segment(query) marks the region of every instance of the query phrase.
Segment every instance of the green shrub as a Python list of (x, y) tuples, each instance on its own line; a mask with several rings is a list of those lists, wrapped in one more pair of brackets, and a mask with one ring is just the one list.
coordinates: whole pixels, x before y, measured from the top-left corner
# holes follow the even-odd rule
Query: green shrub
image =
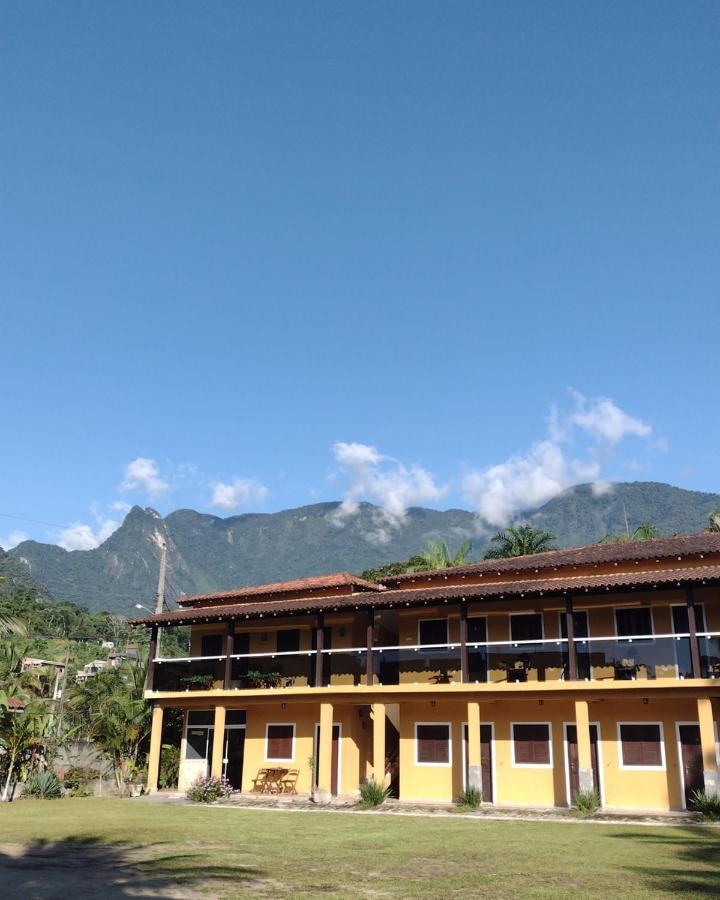
[(179, 773), (180, 751), (178, 746), (167, 744), (162, 745), (160, 768), (158, 779), (158, 784), (161, 789), (173, 787), (177, 787)]
[(359, 789), (361, 798), (360, 805), (367, 808), (377, 807), (383, 804), (390, 795), (390, 787), (377, 782), (372, 778), (368, 778), (362, 782)]
[(703, 819), (707, 821), (720, 821), (720, 795), (707, 793), (705, 790), (693, 792), (691, 797), (690, 806), (694, 811), (698, 812)]
[(62, 783), (64, 787), (72, 792), (76, 786), (101, 779), (101, 773), (97, 769), (90, 767), (73, 767), (66, 772)]
[(577, 815), (584, 816), (589, 816), (596, 812), (600, 806), (600, 798), (598, 792), (594, 791), (578, 791), (573, 794), (572, 801), (573, 807)]
[(78, 782), (69, 790), (69, 796), (75, 798), (82, 798), (94, 796), (94, 791), (87, 782)]
[(481, 790), (475, 787), (466, 787), (459, 795), (457, 799), (457, 804), (460, 809), (469, 809), (473, 810), (479, 808), (482, 802), (482, 794)]
[(62, 797), (62, 785), (58, 778), (52, 773), (48, 771), (37, 771), (30, 774), (27, 779), (24, 786), (23, 796), (33, 797), (41, 799), (50, 799)]
[(194, 802), (211, 803), (229, 796), (232, 792), (232, 787), (228, 781), (223, 777), (219, 778), (211, 776), (207, 777), (199, 776), (193, 783), (187, 792), (187, 798)]

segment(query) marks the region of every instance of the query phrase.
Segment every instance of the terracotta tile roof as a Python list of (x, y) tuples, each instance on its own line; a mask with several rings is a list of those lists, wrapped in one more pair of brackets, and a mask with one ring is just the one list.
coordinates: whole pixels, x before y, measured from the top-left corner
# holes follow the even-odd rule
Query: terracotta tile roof
[(268, 616), (346, 609), (379, 608), (397, 605), (413, 605), (453, 599), (490, 600), (507, 597), (533, 597), (574, 592), (608, 591), (647, 586), (669, 586), (720, 581), (720, 564), (670, 569), (573, 576), (467, 585), (458, 585), (416, 589), (389, 590), (379, 593), (348, 594), (328, 597), (246, 603), (216, 607), (178, 610), (130, 620), (132, 624), (184, 624), (200, 621), (218, 621), (229, 618), (260, 618)]
[(483, 561), (454, 568), (411, 573), (385, 578), (384, 583), (388, 586), (405, 583), (414, 579), (441, 578), (450, 573), (454, 575), (477, 574), (488, 572), (519, 572), (523, 570), (598, 564), (638, 560), (660, 559), (681, 555), (707, 553), (720, 553), (720, 533), (702, 532), (700, 533), (658, 538), (652, 540), (603, 543), (551, 551), (525, 556)]
[(214, 604), (220, 601), (238, 598), (286, 593), (311, 592), (322, 589), (341, 588), (359, 588), (364, 591), (378, 591), (383, 590), (383, 586), (352, 575), (346, 572), (338, 572), (325, 575), (287, 581), (239, 588), (226, 591), (179, 598), (177, 602), (183, 606), (208, 603)]

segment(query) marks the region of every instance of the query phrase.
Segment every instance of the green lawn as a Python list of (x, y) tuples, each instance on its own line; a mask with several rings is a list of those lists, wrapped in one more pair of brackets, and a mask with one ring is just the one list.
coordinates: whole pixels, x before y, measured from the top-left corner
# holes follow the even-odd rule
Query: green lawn
[(720, 888), (720, 829), (622, 826), (362, 815), (334, 812), (295, 812), (176, 806), (128, 800), (64, 800), (54, 801), (20, 801), (0, 807), (0, 882), (2, 897), (190, 897), (205, 894), (212, 896), (395, 897), (517, 897), (717, 895)]

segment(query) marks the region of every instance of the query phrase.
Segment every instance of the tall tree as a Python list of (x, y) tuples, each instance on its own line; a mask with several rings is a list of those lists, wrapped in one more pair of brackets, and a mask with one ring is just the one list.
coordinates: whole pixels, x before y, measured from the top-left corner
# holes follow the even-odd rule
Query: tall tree
[(720, 511), (716, 511), (711, 513), (708, 517), (708, 526), (706, 530), (710, 532), (720, 532)]
[(557, 539), (554, 535), (527, 525), (509, 527), (491, 537), (491, 543), (495, 544), (484, 553), (484, 559), (496, 559), (529, 555), (556, 549), (551, 543)]
[(606, 536), (601, 543), (627, 542), (650, 540), (661, 536), (657, 527), (650, 523), (642, 523), (636, 527), (634, 531), (629, 533), (623, 532)]
[(469, 555), (472, 548), (472, 542), (468, 539), (462, 544), (456, 553), (452, 555), (446, 539), (442, 538), (436, 542), (430, 541), (425, 549), (409, 560), (406, 571), (413, 572), (451, 568), (463, 565), (469, 562)]

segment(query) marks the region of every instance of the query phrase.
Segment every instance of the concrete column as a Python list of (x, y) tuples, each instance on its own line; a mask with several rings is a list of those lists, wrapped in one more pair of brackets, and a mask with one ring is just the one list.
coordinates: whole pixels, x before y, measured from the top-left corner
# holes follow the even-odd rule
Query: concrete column
[(226, 708), (221, 705), (215, 706), (213, 745), (211, 764), (211, 776), (220, 778), (223, 773), (224, 745), (225, 745), (225, 730)]
[(699, 724), (704, 773), (705, 791), (709, 794), (720, 795), (720, 780), (718, 774), (716, 746), (712, 702), (710, 698), (697, 698), (698, 719)]
[(468, 702), (467, 707), (468, 730), (467, 753), (467, 762), (468, 770), (467, 787), (482, 791), (481, 737), (480, 732), (481, 725), (480, 712), (480, 706), (478, 702)]
[(325, 803), (330, 801), (332, 794), (332, 742), (333, 720), (333, 705), (329, 703), (320, 703), (320, 712), (319, 744), (318, 755), (318, 782), (315, 797), (316, 802)]
[(386, 775), (385, 766), (386, 726), (386, 715), (385, 704), (380, 703), (372, 704), (373, 732), (373, 776), (375, 781), (380, 784), (384, 784)]
[(575, 716), (577, 737), (578, 759), (579, 773), (578, 771), (579, 788), (581, 792), (587, 792), (595, 790), (594, 779), (592, 767), (589, 716), (589, 709), (588, 702), (584, 700), (575, 700)]
[(148, 793), (155, 792), (158, 787), (158, 783), (162, 738), (163, 714), (163, 707), (157, 704), (153, 706), (152, 713), (150, 744), (148, 763), (147, 785), (146, 786)]

